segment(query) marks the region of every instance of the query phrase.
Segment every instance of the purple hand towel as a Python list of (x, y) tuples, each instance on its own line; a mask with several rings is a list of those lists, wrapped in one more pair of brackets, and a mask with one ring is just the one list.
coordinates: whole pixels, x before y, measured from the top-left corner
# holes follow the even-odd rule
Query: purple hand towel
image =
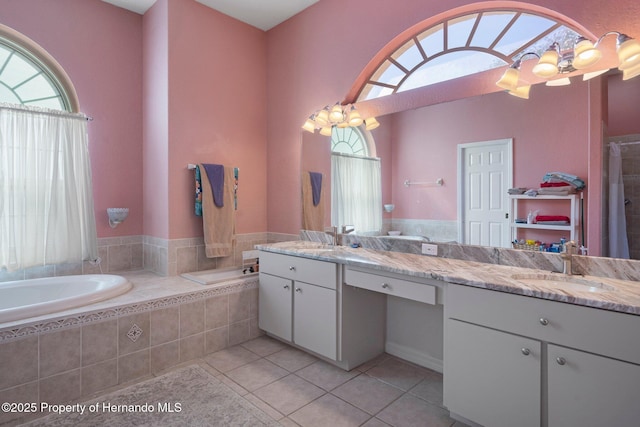
[(321, 193), (322, 185), (322, 174), (317, 172), (309, 172), (312, 191), (313, 206), (317, 206), (320, 202)]
[(209, 180), (213, 195), (214, 202), (215, 206), (220, 208), (224, 206), (223, 194), (224, 184), (224, 166), (215, 164), (203, 164)]

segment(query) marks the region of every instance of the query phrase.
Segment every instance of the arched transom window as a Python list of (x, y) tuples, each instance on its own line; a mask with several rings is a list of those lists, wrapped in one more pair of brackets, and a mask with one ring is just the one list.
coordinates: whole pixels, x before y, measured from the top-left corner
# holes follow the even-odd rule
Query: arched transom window
[(472, 74), (503, 66), (512, 62), (525, 52), (535, 52), (541, 54), (555, 41), (559, 43), (562, 50), (571, 48), (576, 38), (580, 36), (576, 31), (550, 17), (523, 11), (507, 10), (487, 10), (450, 18), (417, 33), (385, 59), (372, 74), (358, 96), (359, 101), (372, 99)]
[(10, 40), (0, 36), (0, 102), (42, 107), (59, 110), (72, 111), (71, 104), (60, 83), (53, 72), (41, 62), (25, 48)]

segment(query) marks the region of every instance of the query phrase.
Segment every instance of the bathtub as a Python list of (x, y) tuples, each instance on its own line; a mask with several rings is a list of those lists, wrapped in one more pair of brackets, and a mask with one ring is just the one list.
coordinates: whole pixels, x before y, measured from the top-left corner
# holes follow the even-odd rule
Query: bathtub
[(8, 322), (57, 312), (109, 299), (127, 292), (134, 286), (126, 278), (116, 275), (97, 274), (91, 275), (62, 276), (15, 281), (0, 283), (0, 323)]
[(231, 268), (227, 269), (220, 269), (206, 270), (190, 273), (185, 273), (180, 276), (203, 285), (212, 285), (234, 280), (245, 278), (257, 275), (257, 272), (250, 273), (241, 268)]

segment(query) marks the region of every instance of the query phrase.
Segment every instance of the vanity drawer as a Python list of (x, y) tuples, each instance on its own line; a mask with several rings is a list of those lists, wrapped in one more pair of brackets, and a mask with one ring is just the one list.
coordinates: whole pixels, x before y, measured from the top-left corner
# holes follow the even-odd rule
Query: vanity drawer
[(464, 321), (552, 343), (557, 344), (640, 364), (640, 316), (560, 302), (459, 285), (448, 284), (446, 292), (445, 317)]
[(331, 289), (336, 289), (337, 279), (337, 264), (329, 262), (294, 256), (262, 251), (260, 253), (260, 271), (265, 273), (293, 280), (300, 281), (320, 286)]
[(345, 283), (349, 285), (408, 299), (434, 305), (436, 304), (436, 286), (432, 285), (389, 276), (366, 272), (347, 268), (345, 274)]

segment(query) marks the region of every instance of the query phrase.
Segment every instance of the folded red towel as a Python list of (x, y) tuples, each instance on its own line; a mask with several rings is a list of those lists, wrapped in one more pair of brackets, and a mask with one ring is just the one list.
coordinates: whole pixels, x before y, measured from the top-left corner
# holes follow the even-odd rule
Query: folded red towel
[(542, 188), (547, 187), (571, 187), (571, 185), (565, 182), (544, 182), (540, 184), (541, 189)]
[(570, 218), (566, 216), (554, 215), (537, 215), (536, 218), (536, 222), (553, 221), (565, 221), (569, 222)]

